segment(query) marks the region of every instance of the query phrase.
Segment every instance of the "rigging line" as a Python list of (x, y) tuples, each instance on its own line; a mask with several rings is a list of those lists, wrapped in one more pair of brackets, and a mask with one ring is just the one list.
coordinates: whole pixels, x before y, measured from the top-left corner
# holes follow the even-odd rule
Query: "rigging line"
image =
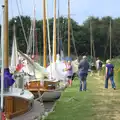
[[(66, 34), (67, 26), (66, 17), (62, 16), (63, 18), (61, 28), (62, 33), (61, 34), (61, 39), (63, 39), (63, 45), (64, 47), (64, 45), (66, 41), (67, 40), (64, 40), (66, 38)], [(65, 53), (65, 48), (63, 47), (63, 53)]]
[(17, 7), (18, 9), (19, 17), (22, 28), (25, 40), (25, 41), (28, 47), (28, 43), (25, 31), (22, 20), (19, 7), (18, 2), (18, 0), (16, 0)]
[[(33, 29), (34, 25), (33, 26), (34, 22), (33, 24), (34, 16), (34, 12), (33, 13), (33, 17), (31, 21), (31, 25), (29, 35), (28, 41), (27, 52), (28, 53), (32, 54), (32, 49), (33, 39), (32, 41), (33, 37), (33, 34), (32, 34), (34, 27)], [(35, 1), (33, 0), (33, 5), (34, 3), (33, 10), (34, 11), (35, 5)]]
[(33, 0), (33, 56), (35, 53), (34, 49), (35, 45), (35, 0)]
[(38, 56), (38, 43), (37, 36), (36, 23), (36, 18), (35, 20), (36, 16), (36, 4), (35, 0), (34, 1), (34, 31), (36, 44), (36, 54), (35, 52), (36, 56), (36, 60)]
[(33, 52), (32, 50), (33, 54), (32, 52), (33, 56), (35, 53), (35, 29), (36, 25), (35, 27), (36, 21), (35, 20), (36, 8), (35, 10), (36, 7), (35, 0), (33, 0), (33, 21), (32, 22), (33, 28), (32, 32), (34, 33), (32, 33), (33, 37), (33, 41), (32, 39), (33, 43)]
[(20, 3), (22, 14), (23, 16), (23, 11), (22, 4), (21, 0), (19, 0), (20, 2)]
[(72, 40), (75, 51), (77, 58), (78, 56), (77, 49), (76, 48), (74, 35), (73, 31), (72, 22), (71, 24), (71, 28), (72, 36)]
[(33, 15), (33, 19), (31, 21), (31, 25), (29, 34), (28, 43), (27, 49), (26, 53), (28, 54), (28, 53), (32, 54), (32, 48), (33, 40), (32, 40), (34, 36), (33, 35), (32, 33), (34, 28), (34, 19), (35, 9), (36, 3), (35, 5), (35, 0), (33, 0), (33, 6), (34, 4), (33, 8), (33, 12), (34, 10)]
[(52, 63), (51, 60), (52, 62), (51, 57), (51, 51), (50, 38), (50, 30), (49, 25), (48, 12), (48, 0), (46, 0), (46, 14), (47, 22), (47, 26), (48, 40), (48, 44), (49, 54), (50, 68), (50, 80), (52, 77)]
[(26, 53), (29, 54), (27, 53), (31, 54), (32, 41), (32, 30), (33, 28), (32, 23), (32, 19), (31, 21), (31, 25), (30, 29), (27, 29), (31, 31), (29, 33), (28, 44)]
[(12, 19), (14, 17), (13, 12), (13, 8), (12, 5), (13, 7), (12, 0), (11, 1), (11, 9)]

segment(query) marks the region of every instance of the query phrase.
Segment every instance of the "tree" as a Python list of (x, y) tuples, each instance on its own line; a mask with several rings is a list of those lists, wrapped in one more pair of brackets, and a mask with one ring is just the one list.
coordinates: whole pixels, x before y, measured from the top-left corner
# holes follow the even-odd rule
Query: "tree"
[[(112, 17), (108, 16), (106, 16), (102, 18), (94, 17), (95, 16), (91, 16), (86, 19), (82, 25), (80, 25), (75, 21), (71, 18), (71, 54), (75, 54), (75, 49), (73, 43), (74, 41), (76, 46), (76, 47), (78, 55), (80, 55), (84, 53), (86, 53), (90, 54), (90, 23), (91, 21), (92, 28), (92, 32), (95, 49), (96, 57), (98, 56), (103, 58), (105, 59), (109, 58), (110, 49), (110, 31), (109, 33), (110, 22), (111, 20), (112, 34), (111, 32), (112, 42), (112, 56), (116, 56), (120, 54), (120, 18), (117, 18), (113, 19)], [(19, 49), (23, 52), (26, 52), (27, 46), (26, 41), (25, 43), (25, 38), (21, 24), (20, 18), (18, 16), (14, 18), (12, 18), (9, 22), (9, 40), (10, 54), (11, 52), (13, 37), (13, 26), (15, 19), (16, 21), (16, 33), (18, 48)], [(62, 17), (59, 18), (60, 40), (61, 38), (63, 42), (63, 46), (65, 55), (67, 55), (68, 37), (68, 18), (60, 16)], [(34, 47), (38, 47), (38, 51), (41, 56), (43, 53), (43, 20), (36, 20), (37, 37), (38, 45)], [(21, 16), (22, 21), (27, 39), (28, 41), (30, 30), (31, 22), (31, 18), (28, 16)], [(53, 18), (50, 18), (49, 21), (50, 35), (51, 49), (52, 51), (53, 37)], [(48, 44), (47, 46), (47, 51), (48, 49)], [(73, 30), (73, 34), (72, 32)], [(1, 31), (0, 33), (1, 35)]]

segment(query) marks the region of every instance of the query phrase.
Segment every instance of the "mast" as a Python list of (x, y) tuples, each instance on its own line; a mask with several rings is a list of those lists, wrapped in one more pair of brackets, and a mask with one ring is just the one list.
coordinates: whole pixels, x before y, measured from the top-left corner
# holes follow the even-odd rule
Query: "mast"
[(58, 52), (59, 54), (60, 47), (59, 43), (60, 37), (60, 32), (59, 23), (60, 11), (59, 12), (60, 7), (59, 9), (60, 4), (59, 0), (58, 1), (58, 22), (57, 33), (58, 43), (57, 41), (58, 45)]
[(8, 42), (8, 0), (4, 0), (5, 10), (4, 9), (5, 14), (5, 18), (4, 22), (5, 20), (4, 29), (4, 67), (7, 68), (8, 68), (9, 64), (8, 60), (9, 62), (9, 55)]
[(111, 19), (110, 22), (110, 61), (112, 57), (111, 46), (111, 42), (112, 38), (111, 40), (112, 36), (111, 35), (112, 31), (111, 24)]
[[(34, 6), (34, 11), (33, 24), (33, 54), (32, 54), (34, 57), (35, 53), (35, 49), (34, 51), (35, 45), (35, 3)], [(33, 57), (33, 59), (34, 59), (34, 58)]]
[(70, 57), (70, 0), (68, 0), (68, 57)]
[[(4, 51), (4, 44), (5, 46), (4, 41), (4, 36), (6, 35), (3, 35), (4, 31), (4, 17), (5, 19), (4, 11), (4, 7), (5, 7), (3, 4), (2, 8), (3, 12), (1, 13), (3, 13), (2, 17), (2, 21), (1, 24), (2, 22), (1, 27), (1, 43), (2, 57), (2, 62), (1, 75), (1, 107), (0, 105), (1, 109), (1, 112), (3, 112), (3, 97), (4, 83), (4, 54), (5, 56)], [(2, 120), (2, 114), (0, 117)]]
[(47, 59), (46, 53), (47, 54), (46, 50), (47, 52), (46, 48), (47, 44), (46, 39), (46, 0), (43, 0), (43, 42), (44, 46), (43, 51), (44, 52), (43, 55), (43, 65), (46, 69), (47, 65), (47, 61), (46, 63)]
[(53, 62), (56, 62), (56, 0), (54, 0), (54, 20), (53, 33)]
[(90, 19), (90, 45), (91, 55), (91, 59), (93, 55), (92, 51), (93, 49), (93, 42), (92, 29), (92, 23)]

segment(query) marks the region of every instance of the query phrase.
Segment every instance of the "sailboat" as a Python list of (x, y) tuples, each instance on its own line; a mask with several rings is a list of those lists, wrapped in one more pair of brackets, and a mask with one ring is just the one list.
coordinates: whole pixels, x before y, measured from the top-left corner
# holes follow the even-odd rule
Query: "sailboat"
[[(59, 60), (59, 55), (57, 56), (57, 61), (56, 60), (54, 60), (52, 66), (53, 69), (52, 69), (52, 73), (54, 73), (52, 74), (52, 77), (56, 78), (62, 81), (64, 81), (66, 87), (66, 72), (63, 69), (65, 69), (66, 68), (66, 61), (71, 60), (71, 58), (70, 58), (70, 25), (72, 24), (70, 23), (70, 1), (68, 0), (68, 57), (66, 57), (66, 60), (61, 60), (61, 61)], [(48, 72), (50, 73), (50, 67), (47, 68)], [(53, 50), (55, 49), (56, 46), (53, 46), (54, 49)], [(56, 57), (55, 54), (54, 55), (55, 56), (54, 59), (56, 59), (55, 57)], [(53, 41), (54, 42), (54, 41)], [(53, 44), (54, 45), (54, 44)]]
[[(40, 104), (37, 103), (39, 102), (34, 102), (34, 95), (30, 92), (28, 90), (24, 90), (20, 88), (17, 88), (13, 87), (13, 85), (15, 81), (13, 78), (12, 74), (10, 73), (8, 59), (8, 52), (9, 54), (8, 47), (8, 0), (4, 0), (5, 5), (1, 6), (3, 7), (3, 17), (1, 27), (2, 28), (1, 35), (1, 39), (2, 57), (2, 63), (1, 80), (0, 78), (1, 84), (0, 83), (1, 90), (1, 94), (0, 92), (1, 100), (1, 111), (4, 112), (7, 119), (15, 119), (17, 120), (17, 117), (22, 115), (26, 113), (26, 115), (24, 115), (24, 117), (28, 115), (28, 111), (32, 110), (36, 103), (38, 107), (41, 108)], [(29, 111), (29, 115), (31, 114)], [(39, 116), (39, 114), (36, 115)]]
[[(59, 86), (59, 82), (60, 81), (49, 78), (48, 79), (42, 78), (43, 79), (39, 78), (32, 78), (34, 79), (30, 79), (28, 84), (26, 84), (25, 88), (30, 91), (34, 94), (38, 94), (38, 90), (42, 95), (43, 102), (44, 101), (48, 101), (55, 100), (55, 99), (60, 97), (61, 93), (61, 90)], [(44, 8), (47, 8), (47, 1), (43, 0), (43, 9), (44, 13), (43, 16), (44, 14), (43, 19), (44, 17), (43, 22), (43, 30), (44, 46), (44, 68), (46, 68), (46, 42), (47, 44), (46, 39), (46, 9)], [(56, 9), (56, 0), (54, 1), (54, 5)], [(55, 21), (56, 17), (56, 15), (54, 19), (54, 23), (55, 25), (56, 19)], [(54, 25), (54, 30), (55, 30), (56, 25), (55, 27)]]

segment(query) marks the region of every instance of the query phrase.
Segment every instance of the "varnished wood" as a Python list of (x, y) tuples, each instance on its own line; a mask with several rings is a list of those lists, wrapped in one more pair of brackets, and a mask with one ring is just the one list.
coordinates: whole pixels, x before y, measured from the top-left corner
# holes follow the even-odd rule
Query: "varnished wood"
[(70, 52), (71, 48), (70, 50), (70, 43), (71, 45), (70, 40), (70, 28), (71, 24), (70, 15), (70, 0), (68, 0), (68, 57), (70, 57)]
[(5, 9), (5, 13), (3, 14), (5, 14), (5, 18), (4, 31), (4, 67), (7, 68), (8, 68), (9, 64), (8, 60), (9, 62), (9, 53), (8, 40), (8, 0), (4, 0)]
[[(40, 85), (40, 81), (31, 81), (30, 80), (29, 85), (26, 85), (26, 89), (33, 93), (33, 94), (37, 94), (35, 93), (39, 91), (42, 93), (47, 92), (51, 92), (55, 90), (57, 85), (59, 82), (45, 81), (44, 82), (44, 86), (42, 86)], [(49, 85), (53, 85), (56, 87), (49, 88)]]
[(22, 98), (14, 97), (10, 96), (12, 97), (8, 96), (10, 97), (5, 97), (4, 106), (5, 106), (4, 110), (7, 118), (10, 119), (16, 117), (25, 113), (28, 111), (29, 111), (29, 110), (31, 106), (31, 104), (29, 103), (30, 102)]
[(43, 46), (44, 44), (43, 49), (43, 65), (46, 69), (47, 65), (47, 46), (46, 33), (46, 0), (43, 0)]
[(54, 0), (54, 20), (53, 33), (53, 56), (54, 54), (53, 58), (54, 56), (54, 62), (56, 62), (56, 0)]

